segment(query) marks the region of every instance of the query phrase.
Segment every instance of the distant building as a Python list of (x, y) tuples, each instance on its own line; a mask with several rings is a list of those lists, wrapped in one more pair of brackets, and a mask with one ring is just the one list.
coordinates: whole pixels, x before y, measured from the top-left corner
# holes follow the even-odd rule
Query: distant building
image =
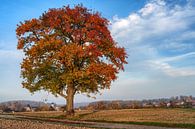
[(195, 100), (192, 100), (192, 108), (195, 108)]
[(160, 103), (158, 102), (154, 102), (153, 105), (153, 107), (159, 108), (160, 107)]
[(55, 111), (60, 111), (60, 107), (58, 107), (55, 103), (51, 103), (50, 108), (50, 110)]
[(29, 112), (31, 111), (31, 108), (29, 107), (24, 107), (24, 111)]
[(32, 110), (32, 109), (30, 105), (29, 104), (22, 109), (27, 112), (33, 111)]
[(142, 106), (144, 108), (152, 108), (154, 106), (150, 103), (143, 103)]
[(169, 102), (165, 105), (167, 105), (167, 107), (171, 107), (171, 103)]

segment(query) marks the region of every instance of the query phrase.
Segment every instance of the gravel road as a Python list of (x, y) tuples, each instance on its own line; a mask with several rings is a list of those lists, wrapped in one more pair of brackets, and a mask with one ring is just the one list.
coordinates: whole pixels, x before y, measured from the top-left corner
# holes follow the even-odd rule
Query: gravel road
[(89, 129), (91, 128), (81, 127), (69, 126), (58, 124), (42, 122), (35, 121), (25, 120), (12, 120), (4, 119), (0, 119), (0, 129)]
[[(0, 115), (0, 129), (89, 129), (93, 127), (97, 128), (118, 129), (182, 129), (180, 128), (173, 128), (163, 127), (151, 126), (139, 125), (121, 124), (113, 123), (95, 122), (89, 122), (79, 121), (63, 120), (59, 120), (53, 119), (47, 120), (35, 119), (31, 118), (31, 120), (27, 119), (27, 117), (23, 117), (10, 115)], [(84, 127), (79, 127), (81, 125)], [(71, 123), (71, 127), (70, 125)]]

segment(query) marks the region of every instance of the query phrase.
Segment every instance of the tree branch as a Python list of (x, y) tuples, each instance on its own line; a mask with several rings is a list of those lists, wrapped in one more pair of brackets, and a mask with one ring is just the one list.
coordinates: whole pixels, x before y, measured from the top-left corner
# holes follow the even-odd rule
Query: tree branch
[(66, 98), (67, 98), (67, 95), (66, 95), (62, 93), (58, 93), (61, 97)]
[(32, 31), (34, 35), (38, 41), (40, 40), (38, 36), (35, 32), (36, 31)]

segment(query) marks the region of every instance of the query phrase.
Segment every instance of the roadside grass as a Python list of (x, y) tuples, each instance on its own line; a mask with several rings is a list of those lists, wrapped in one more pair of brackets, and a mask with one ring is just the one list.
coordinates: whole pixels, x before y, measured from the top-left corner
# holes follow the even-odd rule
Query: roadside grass
[(113, 121), (99, 120), (88, 120), (86, 121), (95, 122), (99, 122), (114, 123), (126, 124), (141, 125), (152, 126), (165, 127), (180, 128), (186, 128), (195, 129), (195, 124), (186, 124), (182, 123), (184, 124), (180, 123), (171, 123), (157, 122), (141, 122), (131, 121), (127, 122), (121, 121)]

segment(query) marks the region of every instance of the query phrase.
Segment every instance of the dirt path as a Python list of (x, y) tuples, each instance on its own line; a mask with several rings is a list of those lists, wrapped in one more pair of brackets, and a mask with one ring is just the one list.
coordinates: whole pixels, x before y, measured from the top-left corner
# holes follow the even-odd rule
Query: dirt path
[(153, 126), (137, 125), (124, 124), (112, 123), (96, 122), (79, 121), (65, 120), (60, 119), (56, 119), (40, 118), (30, 117), (15, 115), (0, 115), (0, 119), (18, 120), (30, 120), (32, 122), (37, 122), (37, 121), (46, 123), (50, 124), (65, 125), (81, 127), (99, 128), (120, 129), (182, 129), (180, 128), (176, 128), (160, 127)]

